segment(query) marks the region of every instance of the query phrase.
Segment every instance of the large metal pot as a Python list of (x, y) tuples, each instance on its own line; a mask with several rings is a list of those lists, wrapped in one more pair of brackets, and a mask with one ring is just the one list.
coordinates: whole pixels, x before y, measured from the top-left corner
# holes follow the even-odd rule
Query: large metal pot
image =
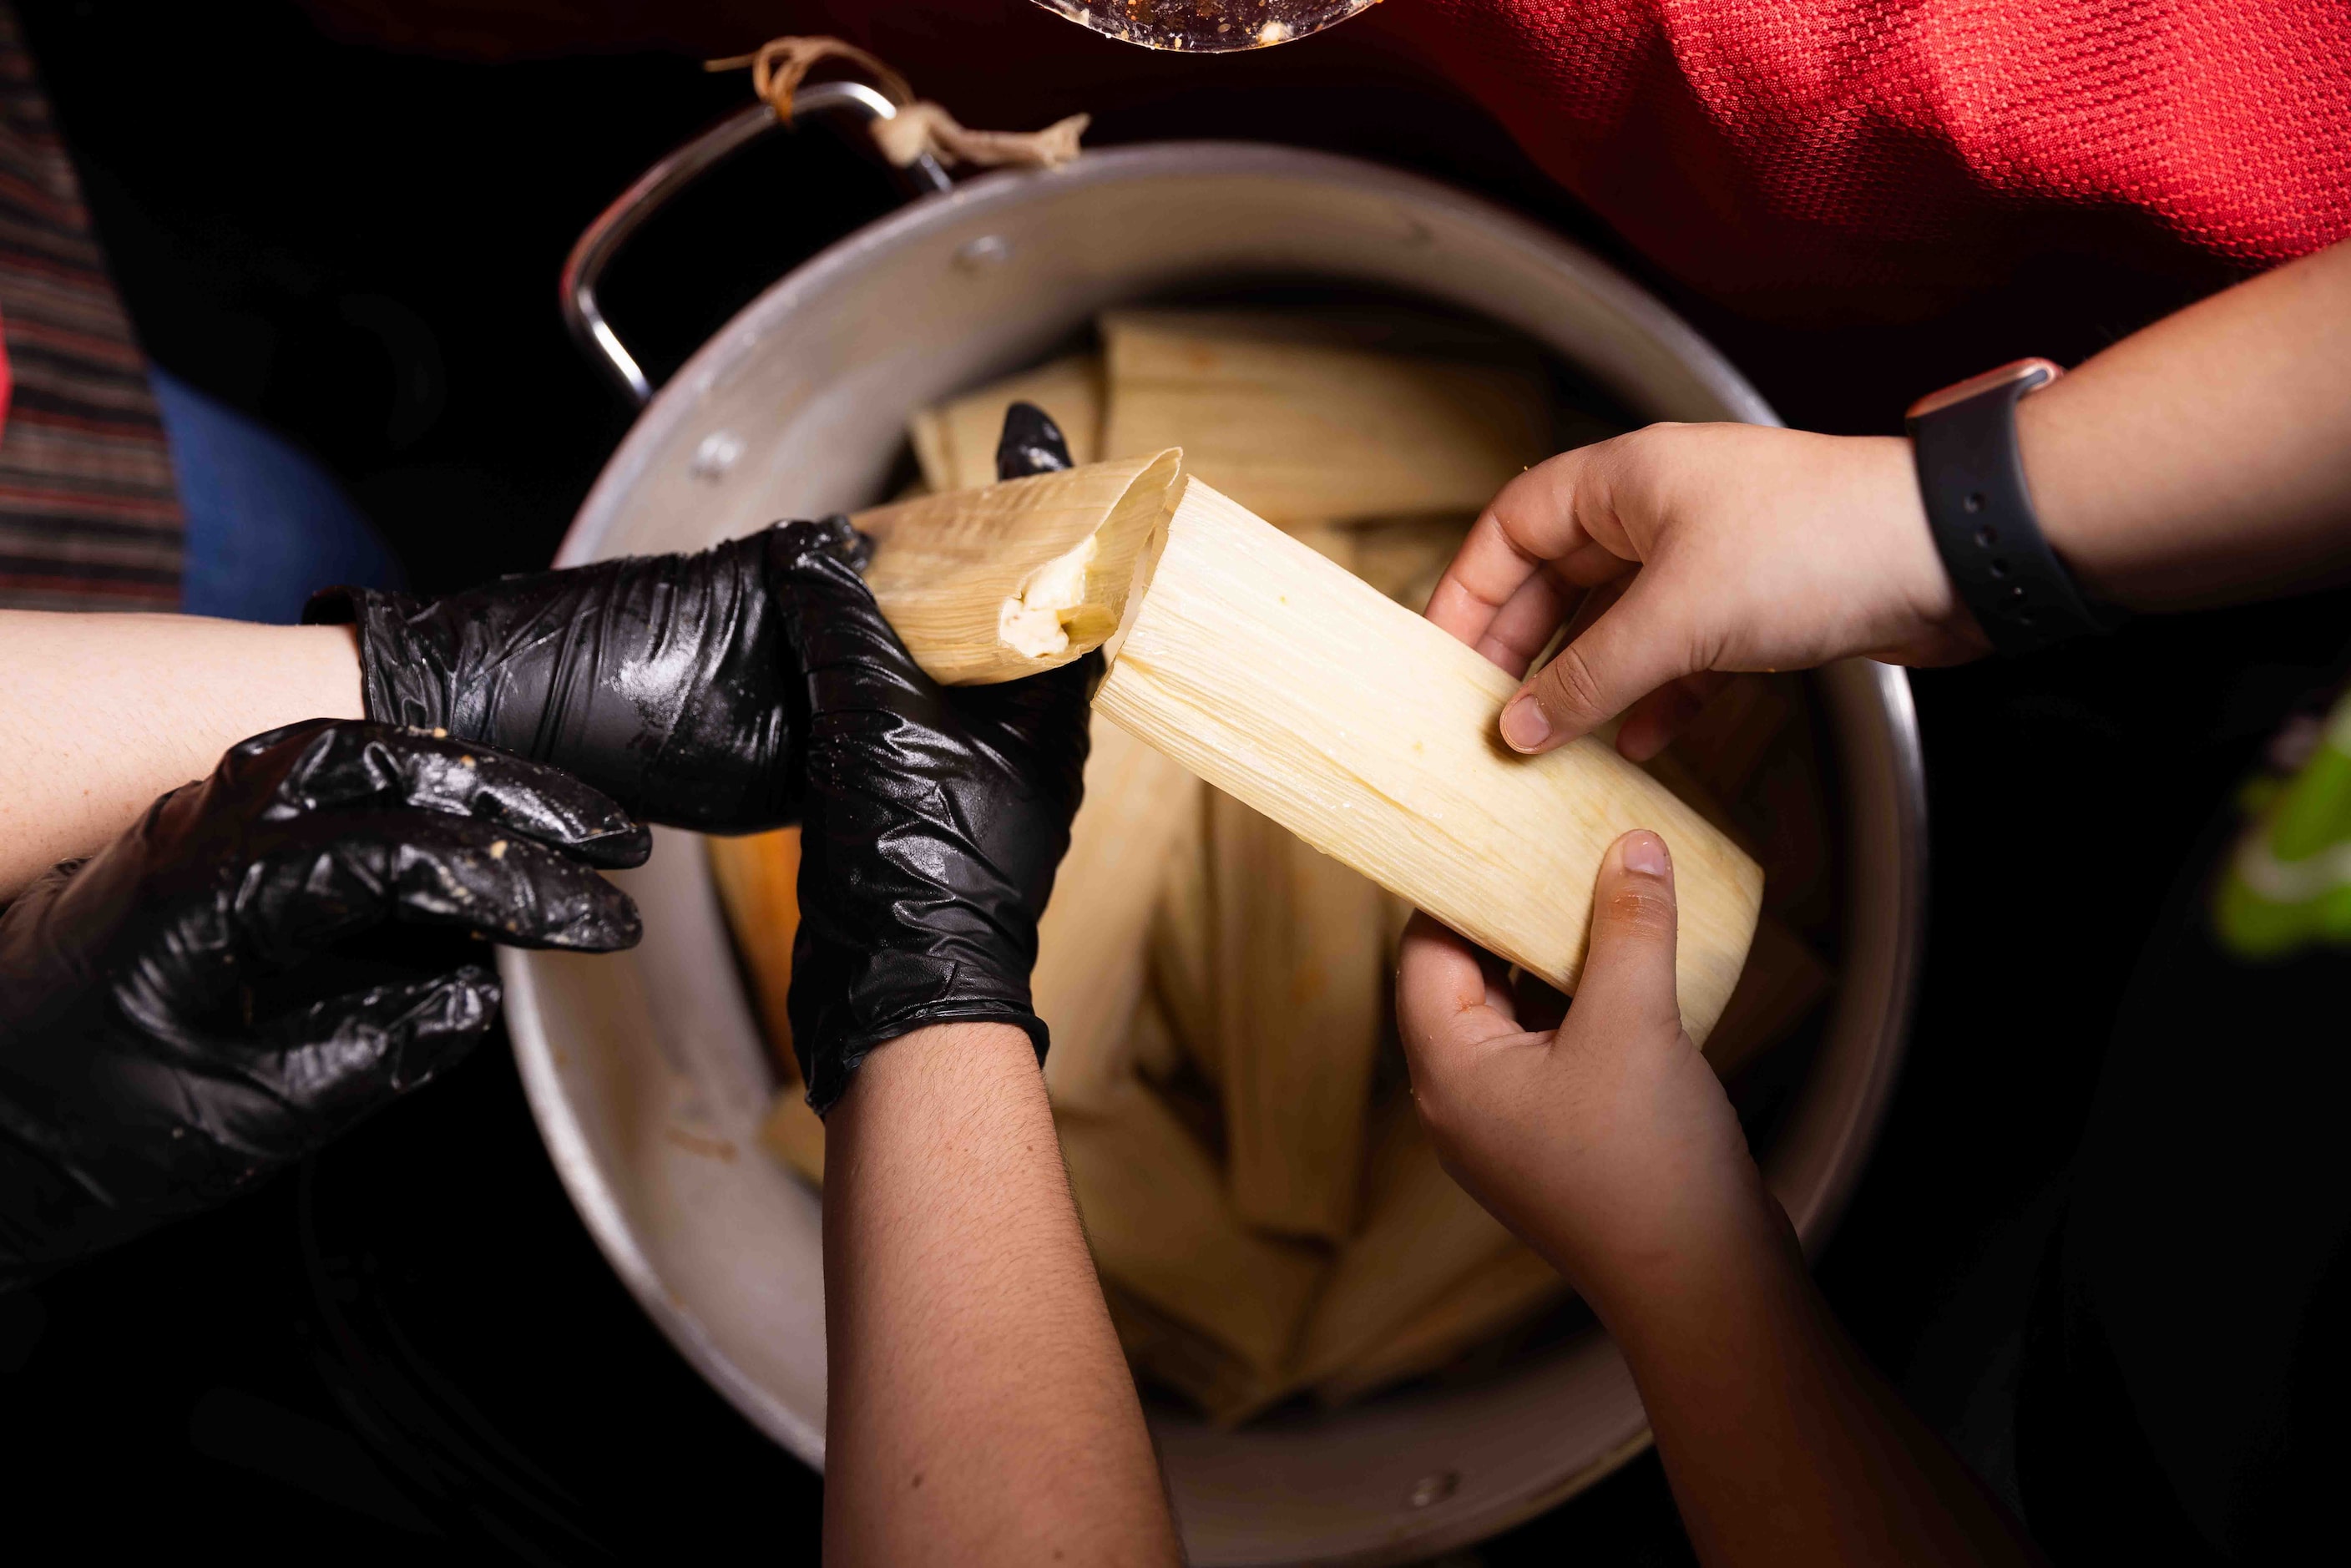
[[(1442, 185), (1347, 159), (1261, 145), (1187, 142), (1092, 153), (1055, 172), (998, 172), (929, 196), (847, 238), (773, 286), (716, 336), (649, 404), (580, 509), (559, 559), (698, 548), (785, 517), (868, 504), (900, 455), (907, 409), (1036, 360), (1106, 306), (1219, 280), (1324, 280), (1410, 296), (1491, 319), (1579, 367), (1644, 418), (1777, 423), (1756, 392), (1690, 328), (1619, 275), (1543, 229)], [(754, 1132), (774, 1084), (696, 841), (663, 831), (649, 866), (621, 877), (643, 908), (643, 946), (618, 957), (507, 953), (507, 1019), (529, 1098), (560, 1176), (613, 1267), (690, 1361), (765, 1431), (811, 1465), (822, 1465), (825, 1367), (817, 1197), (758, 1151)], [(1592, 1484), (1649, 1441), (1643, 1408), (1617, 1351), (1596, 1333), (1531, 1353), (1481, 1383), (1402, 1392), (1337, 1413), (1300, 1412), (1227, 1433), (1168, 1408), (1151, 1416), (1191, 1559), (1212, 1564), (1411, 1562), (1518, 1522)], [(1863, 1168), (1902, 1053), (1921, 934), (1926, 834), (1918, 742), (1908, 685), (1899, 671), (1855, 661), (1813, 677), (1837, 758), (1846, 925), (1843, 978), (1823, 1043), (1763, 1164), (1808, 1248), (1824, 1241)], [(610, 340), (589, 298), (577, 321), (591, 340)]]

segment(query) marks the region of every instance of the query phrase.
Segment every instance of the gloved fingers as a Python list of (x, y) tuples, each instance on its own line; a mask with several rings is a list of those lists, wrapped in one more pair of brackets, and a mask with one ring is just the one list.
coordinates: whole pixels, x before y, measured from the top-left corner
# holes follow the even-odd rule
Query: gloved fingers
[(812, 737), (816, 726), (826, 724), (865, 724), (904, 735), (911, 728), (933, 729), (944, 713), (940, 686), (923, 672), (882, 614), (859, 572), (869, 542), (842, 517), (792, 524), (774, 529), (769, 586), (780, 607), (782, 634), (803, 674), (805, 711), (793, 714), (795, 733)]
[(391, 920), (473, 932), (507, 946), (602, 952), (632, 947), (643, 934), (634, 902), (591, 868), (564, 853), (483, 821), (419, 811), (339, 813), (305, 821), (239, 882), (232, 905), (243, 954), (266, 969), (290, 967), (325, 948)]
[(946, 689), (944, 699), (973, 742), (1000, 758), (1009, 777), (1031, 781), (1041, 790), (1060, 792), (1073, 815), (1081, 793), (1082, 772), (1091, 745), (1090, 704), (1105, 668), (1102, 655), (1096, 651), (1051, 671), (995, 685)]
[(1008, 407), (996, 455), (997, 478), (1001, 481), (1070, 469), (1074, 465), (1064, 434), (1047, 413), (1036, 404), (1016, 401)]
[(237, 1049), (255, 1113), (251, 1124), (212, 1128), (215, 1137), (257, 1158), (287, 1160), (317, 1149), (378, 1106), (428, 1082), (465, 1056), (496, 1021), (503, 995), (496, 976), (486, 967), (473, 965), (422, 980), (382, 984), (314, 1002), (260, 1029), (253, 1043)]
[(351, 807), (412, 808), (479, 821), (502, 831), (562, 849), (595, 865), (627, 868), (643, 863), (650, 852), (650, 833), (610, 798), (559, 769), (447, 736), (358, 721), (311, 720), (241, 742), (224, 758), (220, 776), (233, 785), (248, 778), (266, 786), (276, 800), (266, 814), (330, 811)]

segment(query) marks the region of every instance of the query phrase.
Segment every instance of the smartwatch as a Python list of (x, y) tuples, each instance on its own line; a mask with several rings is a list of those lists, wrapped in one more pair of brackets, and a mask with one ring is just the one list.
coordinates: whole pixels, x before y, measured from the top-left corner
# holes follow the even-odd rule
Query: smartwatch
[(2033, 509), (2017, 443), (2013, 411), (2020, 399), (2062, 377), (2062, 368), (2044, 359), (2030, 357), (1970, 378), (1918, 399), (1905, 413), (1925, 509), (1938, 554), (1958, 592), (1998, 653), (2011, 656), (2032, 653), (2076, 637), (2110, 632), (2121, 618), (2090, 601), (2047, 543)]

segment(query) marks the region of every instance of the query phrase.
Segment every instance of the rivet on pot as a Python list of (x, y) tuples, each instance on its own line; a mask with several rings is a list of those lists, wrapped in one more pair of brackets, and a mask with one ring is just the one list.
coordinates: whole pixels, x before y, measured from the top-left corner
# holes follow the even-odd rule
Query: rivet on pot
[(744, 444), (741, 438), (729, 431), (720, 430), (706, 435), (696, 448), (689, 465), (689, 474), (693, 478), (706, 483), (716, 484), (730, 471), (744, 451)]
[(967, 242), (955, 251), (954, 259), (956, 266), (966, 271), (977, 271), (1001, 264), (1009, 259), (1012, 248), (1008, 241), (999, 235), (986, 235)]
[(1414, 1485), (1406, 1499), (1409, 1508), (1424, 1509), (1448, 1499), (1458, 1490), (1461, 1479), (1458, 1471), (1448, 1469), (1433, 1473), (1421, 1479)]

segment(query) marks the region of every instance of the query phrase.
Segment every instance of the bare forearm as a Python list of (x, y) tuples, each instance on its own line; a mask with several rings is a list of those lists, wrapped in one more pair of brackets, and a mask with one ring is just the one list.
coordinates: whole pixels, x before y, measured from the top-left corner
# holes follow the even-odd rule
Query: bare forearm
[(1024, 1033), (1003, 1025), (946, 1025), (918, 1030), (873, 1053), (828, 1120), (825, 1239), (829, 1365), (827, 1561), (836, 1563), (1174, 1563), (1177, 1549), (1138, 1401), (1103, 1305), (1070, 1193), (1034, 1053)]
[(252, 735), (306, 718), (362, 716), (356, 641), (348, 628), (263, 626), (192, 617), (0, 612), (0, 903), (56, 862), (92, 852), (116, 835), (160, 794), (209, 772), (228, 747)]
[(2050, 541), (2091, 587), (2111, 600), (2136, 609), (2178, 609), (2263, 597), (2351, 576), (2351, 241), (2212, 297), (2123, 340), (2018, 406), (2018, 437), (2035, 507)]
[(1713, 1250), (1703, 1261), (1604, 1310), (1642, 1390), (1661, 1457), (1695, 1548), (1710, 1568), (1846, 1563), (1977, 1564), (2036, 1562), (2031, 1547), (1959, 1462), (1909, 1413), (1853, 1346), (1806, 1274), (1792, 1235), (1782, 1225)]

